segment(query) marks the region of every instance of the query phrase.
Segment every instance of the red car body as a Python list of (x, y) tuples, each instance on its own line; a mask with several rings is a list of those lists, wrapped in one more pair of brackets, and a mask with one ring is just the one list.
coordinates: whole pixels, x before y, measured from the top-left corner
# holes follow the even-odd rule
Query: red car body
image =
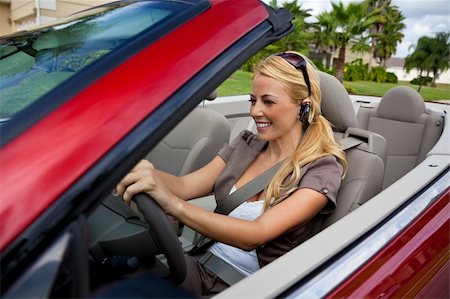
[(448, 190), (422, 215), (411, 224), (402, 234), (398, 236), (387, 246), (335, 290), (326, 297), (330, 298), (373, 298), (382, 296), (392, 298), (445, 298), (449, 293), (449, 244), (448, 240), (449, 232), (450, 190)]

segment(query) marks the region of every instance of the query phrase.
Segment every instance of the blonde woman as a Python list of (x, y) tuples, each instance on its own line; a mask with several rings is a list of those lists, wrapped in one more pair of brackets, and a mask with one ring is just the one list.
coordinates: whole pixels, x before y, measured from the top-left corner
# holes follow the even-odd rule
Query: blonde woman
[[(182, 286), (197, 295), (212, 295), (226, 288), (230, 284), (230, 278), (249, 275), (300, 244), (311, 236), (316, 228), (320, 227), (322, 216), (333, 211), (336, 204), (336, 197), (346, 166), (345, 155), (334, 140), (330, 124), (320, 113), (321, 94), (318, 76), (310, 62), (296, 52), (287, 52), (271, 55), (259, 64), (254, 73), (252, 93), (250, 97), (250, 113), (256, 124), (257, 135), (247, 131), (242, 132), (236, 139), (222, 149), (212, 161), (201, 169), (182, 177), (176, 177), (157, 170), (147, 161), (142, 161), (117, 185), (116, 190), (129, 203), (132, 197), (141, 192), (147, 193), (157, 201), (166, 213), (175, 217), (187, 226), (216, 241), (206, 252), (207, 258), (201, 257), (197, 260), (187, 255), (188, 275)], [(225, 201), (228, 196), (280, 162), (280, 166), (263, 191), (247, 199), (227, 215), (217, 214), (190, 204), (187, 200), (214, 192), (217, 202)], [(214, 273), (214, 267), (208, 267), (212, 262), (225, 265), (219, 273)]]

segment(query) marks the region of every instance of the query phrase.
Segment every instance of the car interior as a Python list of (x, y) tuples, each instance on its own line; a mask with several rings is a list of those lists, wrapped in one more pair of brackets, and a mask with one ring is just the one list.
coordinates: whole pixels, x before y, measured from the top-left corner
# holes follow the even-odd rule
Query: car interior
[[(178, 285), (186, 275), (185, 253), (200, 236), (194, 231), (167, 217), (157, 205), (146, 196), (136, 196), (131, 206), (127, 205), (118, 197), (109, 194), (87, 219), (87, 232), (83, 216), (76, 220), (33, 264), (22, 279), (9, 288), (7, 298), (11, 293), (17, 298), (29, 297), (31, 293), (38, 297), (83, 297), (123, 278), (136, 277), (143, 273), (166, 277)], [(378, 104), (354, 103), (339, 81), (333, 76), (320, 72), (322, 95), (322, 114), (332, 123), (335, 137), (346, 151), (349, 167), (338, 194), (338, 206), (334, 213), (329, 215), (313, 237), (314, 241), (325, 235), (319, 232), (334, 229), (333, 224), (361, 206), (383, 190), (401, 175), (396, 172), (397, 167), (404, 166), (402, 174), (421, 162), (442, 134), (444, 118), (443, 114), (425, 109), (422, 98), (408, 88), (394, 88), (387, 93)], [(212, 94), (203, 101), (160, 142), (146, 157), (160, 169), (180, 175), (197, 169), (214, 157), (219, 149), (243, 130), (255, 130), (254, 123), (248, 113), (248, 99), (219, 98), (214, 100), (216, 94)], [(213, 194), (191, 201), (205, 209), (214, 210), (215, 204)], [(394, 126), (399, 126), (400, 137), (387, 130)], [(84, 237), (88, 235), (88, 253), (84, 247)], [(39, 267), (51, 261), (51, 267)]]
[[(443, 128), (443, 117), (437, 113), (426, 110), (422, 99), (418, 93), (408, 87), (397, 87), (388, 92), (382, 99), (379, 105), (362, 105), (356, 114), (353, 104), (346, 90), (336, 78), (320, 71), (320, 84), (322, 91), (322, 113), (332, 124), (336, 140), (344, 147), (348, 163), (348, 170), (342, 182), (337, 198), (338, 205), (335, 211), (324, 219), (323, 226), (317, 229), (317, 233), (329, 226), (359, 207), (379, 193), (425, 158), (426, 154), (438, 140)], [(149, 270), (159, 276), (171, 276), (182, 265), (173, 265), (175, 261), (166, 255), (173, 254), (173, 247), (183, 248), (182, 252), (187, 252), (200, 236), (188, 227), (184, 227), (172, 218), (169, 222), (176, 233), (177, 240), (164, 249), (160, 248), (160, 238), (166, 238), (167, 230), (162, 237), (155, 236), (151, 231), (160, 224), (154, 221), (149, 225), (148, 217), (138, 205), (127, 206), (120, 198), (110, 195), (89, 218), (89, 234), (91, 266), (95, 273), (108, 273), (107, 277), (127, 275), (142, 269)], [(213, 93), (179, 123), (145, 158), (149, 160), (159, 169), (177, 175), (183, 175), (202, 167), (214, 157), (223, 145), (233, 139), (242, 130), (255, 130), (254, 124), (247, 110), (230, 111), (229, 106), (213, 100), (217, 95)], [(214, 210), (215, 204), (213, 194), (191, 201), (207, 210)], [(399, 139), (393, 131), (400, 131), (403, 138)], [(176, 273), (179, 282), (182, 273)], [(391, 130), (391, 126), (397, 126), (398, 130)], [(142, 201), (149, 201), (147, 197)]]

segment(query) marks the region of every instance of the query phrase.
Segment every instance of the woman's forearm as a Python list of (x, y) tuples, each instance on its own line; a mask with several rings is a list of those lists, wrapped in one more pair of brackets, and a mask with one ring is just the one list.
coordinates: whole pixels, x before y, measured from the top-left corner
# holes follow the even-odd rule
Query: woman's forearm
[(192, 199), (191, 198), (185, 183), (183, 179), (183, 177), (179, 177), (159, 170), (154, 169), (157, 175), (164, 184), (169, 190), (172, 193), (178, 197), (184, 200), (187, 200)]
[(217, 155), (211, 162), (199, 169), (193, 172), (180, 177), (175, 176), (155, 169), (156, 174), (160, 180), (167, 188), (172, 193), (183, 200), (187, 200), (196, 198), (207, 195), (213, 192), (214, 185), (217, 178), (220, 174), (225, 166), (225, 162)]

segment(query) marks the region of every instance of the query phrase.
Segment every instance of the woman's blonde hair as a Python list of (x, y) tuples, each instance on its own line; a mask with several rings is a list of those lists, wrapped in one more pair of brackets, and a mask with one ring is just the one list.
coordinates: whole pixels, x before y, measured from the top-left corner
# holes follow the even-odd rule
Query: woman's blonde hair
[[(339, 145), (334, 139), (333, 133), (331, 125), (326, 118), (321, 115), (321, 93), (318, 75), (312, 63), (304, 57), (307, 62), (307, 71), (311, 86), (309, 122), (309, 126), (303, 135), (295, 151), (282, 165), (272, 178), (265, 190), (264, 207), (264, 211), (288, 197), (292, 192), (296, 190), (300, 179), (300, 171), (301, 167), (322, 157), (332, 155), (336, 157), (338, 161), (343, 167), (345, 173), (347, 166), (345, 154), (341, 149)], [(285, 87), (290, 97), (291, 101), (295, 104), (301, 105), (302, 101), (308, 96), (308, 89), (300, 69), (297, 69), (283, 58), (276, 55), (272, 55), (261, 62), (256, 68), (254, 72), (254, 76), (260, 74), (274, 79), (282, 83)], [(299, 55), (300, 53), (290, 52)]]

